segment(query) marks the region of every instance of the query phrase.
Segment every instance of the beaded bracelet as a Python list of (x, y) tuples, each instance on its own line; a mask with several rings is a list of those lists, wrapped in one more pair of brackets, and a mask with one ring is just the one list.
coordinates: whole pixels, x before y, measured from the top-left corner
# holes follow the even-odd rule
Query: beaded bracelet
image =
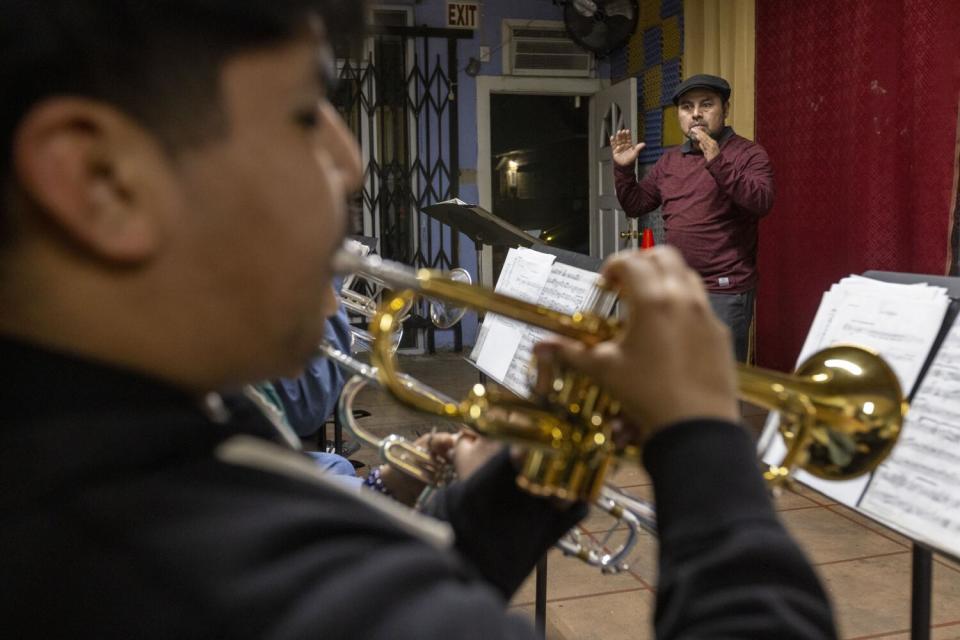
[(373, 490), (388, 496), (391, 494), (390, 493), (384, 484), (383, 481), (380, 467), (373, 467), (370, 471), (366, 478), (364, 480), (363, 485)]

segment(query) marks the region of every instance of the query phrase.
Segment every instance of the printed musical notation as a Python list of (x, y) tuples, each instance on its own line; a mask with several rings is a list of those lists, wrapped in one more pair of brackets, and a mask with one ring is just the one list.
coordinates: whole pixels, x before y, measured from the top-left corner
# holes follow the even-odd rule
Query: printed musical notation
[[(835, 285), (824, 295), (798, 359), (798, 364), (823, 348), (839, 344), (854, 344), (872, 349), (881, 355), (895, 372), (905, 393), (912, 389), (937, 336), (949, 303), (945, 289), (924, 284), (893, 284), (851, 275)], [(861, 500), (870, 480), (869, 476), (842, 482), (825, 481), (799, 471), (797, 479), (847, 506), (855, 507)], [(786, 449), (777, 434), (780, 419), (773, 413), (766, 424), (759, 449), (767, 463), (779, 463)]]
[[(598, 279), (598, 274), (560, 263), (555, 263), (537, 301), (541, 305), (568, 314), (584, 309)], [(531, 373), (528, 368), (532, 358), (532, 346), (548, 337), (550, 333), (542, 329), (526, 326), (503, 383), (507, 388), (524, 397), (529, 396)]]
[(553, 268), (555, 257), (551, 255), (523, 248), (510, 249), (504, 263), (495, 290), (529, 302), (535, 302), (540, 298), (542, 290), (547, 284)]
[[(521, 298), (564, 313), (571, 313), (584, 309), (590, 299), (599, 275), (595, 273), (555, 261), (554, 256), (527, 249), (510, 249), (496, 287), (498, 292)], [(547, 331), (491, 314), (485, 318), (476, 347), (471, 355), (479, 368), (492, 378), (520, 396), (529, 396), (530, 364), (533, 346), (550, 335)]]
[(954, 554), (960, 554), (960, 448), (960, 332), (960, 325), (955, 322), (933, 360), (917, 392), (907, 416), (900, 439), (888, 460), (878, 469), (859, 506), (864, 512), (916, 539)]
[[(474, 361), (479, 369), (495, 380), (502, 383), (511, 365), (518, 345), (522, 339), (526, 326), (514, 320), (495, 314), (487, 314), (480, 329), (475, 346), (469, 357)], [(496, 291), (530, 302), (537, 302), (552, 272), (555, 256), (523, 248), (509, 249), (496, 286)]]

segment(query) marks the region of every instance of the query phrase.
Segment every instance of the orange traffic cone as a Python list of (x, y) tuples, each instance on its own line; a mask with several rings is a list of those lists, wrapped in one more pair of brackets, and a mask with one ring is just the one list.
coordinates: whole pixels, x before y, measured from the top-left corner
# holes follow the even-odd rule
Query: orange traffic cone
[(652, 229), (646, 228), (643, 232), (641, 242), (641, 249), (646, 249), (654, 247), (655, 245)]

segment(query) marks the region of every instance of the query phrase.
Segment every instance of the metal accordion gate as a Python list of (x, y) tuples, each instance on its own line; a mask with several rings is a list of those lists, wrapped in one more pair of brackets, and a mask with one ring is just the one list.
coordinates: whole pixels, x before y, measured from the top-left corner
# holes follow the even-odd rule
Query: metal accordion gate
[[(425, 267), (447, 270), (459, 264), (458, 233), (421, 213), (422, 207), (456, 197), (459, 192), (459, 145), (458, 134), (457, 39), (470, 36), (461, 31), (435, 28), (386, 26), (374, 28), (361, 59), (341, 58), (338, 62), (338, 84), (332, 100), (356, 136), (362, 152), (365, 182), (351, 210), (351, 232), (376, 239), (376, 250), (381, 256), (420, 268)], [(430, 323), (428, 303), (421, 300), (406, 323), (403, 347), (423, 347), (434, 353), (436, 328)], [(455, 350), (462, 351), (462, 331), (459, 323), (452, 328)]]

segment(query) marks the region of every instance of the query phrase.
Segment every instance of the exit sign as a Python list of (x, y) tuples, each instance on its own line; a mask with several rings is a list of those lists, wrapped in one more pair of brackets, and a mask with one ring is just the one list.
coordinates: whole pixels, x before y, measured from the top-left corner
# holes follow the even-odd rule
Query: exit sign
[(447, 27), (451, 28), (472, 29), (477, 29), (479, 18), (479, 7), (477, 2), (447, 2)]

